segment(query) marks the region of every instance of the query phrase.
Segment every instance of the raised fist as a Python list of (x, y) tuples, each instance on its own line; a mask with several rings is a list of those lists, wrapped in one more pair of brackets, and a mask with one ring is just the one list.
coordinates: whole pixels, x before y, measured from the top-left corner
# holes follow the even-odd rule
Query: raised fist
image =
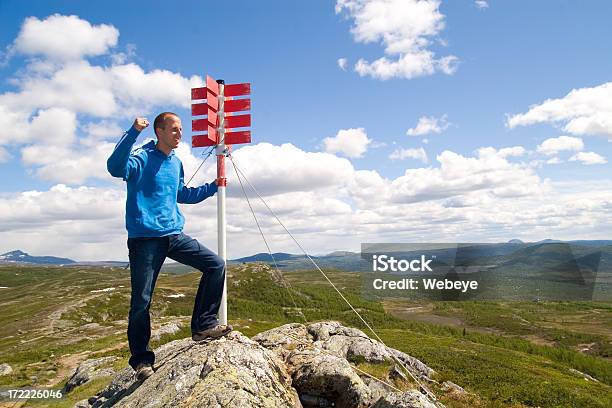
[(145, 118), (136, 118), (133, 124), (133, 127), (140, 132), (141, 131), (147, 127), (148, 127), (149, 123), (149, 121)]

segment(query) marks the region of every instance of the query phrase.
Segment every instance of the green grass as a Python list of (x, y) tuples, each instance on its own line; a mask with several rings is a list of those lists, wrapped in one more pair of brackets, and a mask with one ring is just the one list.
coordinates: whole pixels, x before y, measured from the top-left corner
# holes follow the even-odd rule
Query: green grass
[[(450, 380), (475, 394), (457, 399), (434, 389), (448, 407), (517, 407), (530, 406), (553, 407), (612, 407), (612, 366), (610, 359), (612, 304), (601, 302), (431, 302), (433, 314), (460, 319), (464, 327), (456, 327), (411, 320), (386, 312), (382, 301), (362, 298), (360, 274), (328, 270), (329, 277), (388, 345), (413, 355), (437, 371), (437, 381)], [(126, 319), (129, 306), (129, 271), (114, 268), (0, 267), (0, 285), (11, 287), (2, 292), (0, 319), (0, 362), (9, 362), (15, 371), (12, 375), (0, 377), (0, 386), (20, 387), (43, 384), (54, 377), (60, 368), (57, 362), (57, 356), (106, 349), (126, 340), (125, 328), (120, 322)], [(289, 322), (310, 322), (332, 319), (363, 330), (372, 337), (361, 320), (316, 271), (296, 271), (284, 274), (284, 280), (291, 282), (292, 296), (261, 267), (240, 266), (230, 269), (228, 291), (230, 320), (247, 337)], [(200, 272), (178, 275), (160, 274), (151, 311), (153, 322), (180, 316), (190, 317)], [(86, 298), (86, 302), (78, 307), (68, 308), (62, 316), (62, 322), (71, 325), (23, 346), (22, 340), (35, 337), (50, 314), (59, 308)], [(102, 379), (77, 389), (70, 397), (69, 406), (104, 387), (110, 379)], [(94, 356), (114, 355), (121, 357), (113, 365), (118, 369), (125, 367), (130, 353), (126, 347), (99, 353)], [(382, 379), (390, 367), (355, 361), (358, 367)], [(151, 347), (191, 335), (187, 323), (176, 333), (152, 342)], [(78, 329), (89, 322), (95, 322), (107, 327), (111, 334), (102, 335)], [(63, 345), (57, 334), (70, 328), (77, 342)], [(601, 382), (592, 382), (570, 372), (570, 368), (589, 374)], [(589, 355), (579, 352), (577, 346), (586, 343), (595, 345)], [(116, 291), (99, 294), (90, 291), (115, 286)], [(535, 344), (530, 335), (552, 344)], [(185, 293), (183, 298), (166, 298), (173, 293)], [(403, 302), (402, 307), (421, 305), (419, 302)], [(497, 333), (482, 332), (486, 328)], [(408, 387), (414, 384), (399, 384)]]
[[(531, 335), (546, 341), (554, 342), (556, 346), (574, 350), (581, 344), (594, 344), (590, 354), (599, 357), (608, 358), (612, 356), (612, 345), (610, 341), (610, 333), (612, 333), (612, 306), (601, 302), (593, 302), (590, 307), (584, 302), (574, 304), (570, 302), (544, 302), (540, 303), (528, 302), (439, 302), (434, 304), (434, 312), (439, 315), (459, 317), (469, 325), (496, 329), (508, 335), (519, 336)], [(590, 333), (589, 330), (600, 328), (599, 332), (608, 334)]]
[[(45, 407), (62, 408), (71, 408), (79, 401), (87, 399), (106, 387), (112, 379), (111, 377), (99, 377), (83, 385), (78, 387), (66, 395), (62, 399), (56, 400), (29, 400), (22, 406), (27, 407), (36, 407), (41, 408)], [(59, 387), (53, 389), (59, 389)]]
[(531, 406), (554, 407), (578, 406), (583, 407), (607, 407), (612, 405), (612, 396), (609, 385), (585, 381), (583, 378), (570, 373), (567, 365), (549, 360), (544, 356), (529, 354), (502, 347), (474, 342), (466, 339), (439, 336), (417, 333), (407, 330), (393, 330), (385, 329), (380, 332), (388, 345), (403, 351), (420, 359), (437, 371), (440, 381), (449, 380), (482, 397), (493, 407), (520, 404)]

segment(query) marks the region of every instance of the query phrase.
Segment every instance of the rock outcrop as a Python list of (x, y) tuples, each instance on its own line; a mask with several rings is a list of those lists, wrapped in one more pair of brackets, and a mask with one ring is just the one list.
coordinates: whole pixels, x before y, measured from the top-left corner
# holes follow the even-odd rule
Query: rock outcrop
[[(142, 383), (135, 380), (133, 369), (128, 367), (119, 372), (108, 386), (97, 395), (78, 403), (78, 407), (222, 407), (357, 407), (419, 407), (432, 408), (441, 406), (419, 391), (419, 384), (407, 378), (414, 377), (424, 384), (432, 381), (433, 370), (415, 358), (371, 339), (360, 330), (343, 326), (336, 322), (319, 322), (307, 326), (302, 324), (288, 324), (259, 334), (250, 339), (236, 331), (221, 339), (197, 343), (187, 338), (167, 343), (156, 350), (155, 373)], [(374, 376), (357, 367), (379, 367)], [(388, 375), (379, 375), (383, 368)], [(405, 375), (404, 366), (411, 372)]]
[(8, 364), (7, 363), (3, 363), (1, 364), (0, 365), (0, 376), (7, 375), (11, 374), (13, 371), (12, 367)]
[(180, 327), (180, 323), (176, 322), (172, 322), (162, 326), (158, 329), (152, 330), (151, 335), (151, 339), (154, 340), (159, 340), (162, 335), (170, 334), (174, 334), (180, 331), (181, 325)]
[(117, 360), (117, 357), (102, 357), (102, 358), (86, 360), (78, 366), (74, 373), (63, 388), (63, 392), (66, 393), (72, 391), (73, 389), (94, 379), (107, 376), (112, 376), (116, 373), (113, 369), (107, 366), (116, 360)]

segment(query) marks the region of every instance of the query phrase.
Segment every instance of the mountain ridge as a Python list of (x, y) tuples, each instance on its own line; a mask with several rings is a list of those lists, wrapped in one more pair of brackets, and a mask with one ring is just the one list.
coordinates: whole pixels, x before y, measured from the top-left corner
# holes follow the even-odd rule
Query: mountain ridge
[[(47, 255), (43, 256), (35, 256), (18, 249), (0, 255), (0, 264), (31, 264), (54, 265), (93, 266), (126, 266), (129, 261), (115, 261), (111, 260), (101, 261), (78, 261), (68, 258)], [(260, 262), (273, 263), (273, 259), (281, 267), (292, 269), (299, 269), (310, 265), (310, 261), (307, 256), (300, 254), (295, 254), (284, 252), (278, 252), (271, 254), (262, 252), (256, 254), (228, 260), (228, 263)], [(503, 243), (485, 244), (491, 248), (511, 245), (525, 249), (558, 244), (568, 244), (591, 248), (597, 247), (612, 246), (612, 240), (578, 240), (566, 241), (547, 239), (535, 242), (526, 242), (516, 239)], [(308, 255), (313, 259), (324, 263), (326, 267), (343, 269), (355, 267), (357, 263), (363, 262), (360, 252), (338, 250), (322, 255)]]
[(13, 250), (0, 255), (0, 263), (6, 263), (13, 264), (17, 263), (40, 264), (60, 265), (73, 264), (78, 263), (72, 259), (52, 256), (33, 256), (23, 251), (19, 250)]

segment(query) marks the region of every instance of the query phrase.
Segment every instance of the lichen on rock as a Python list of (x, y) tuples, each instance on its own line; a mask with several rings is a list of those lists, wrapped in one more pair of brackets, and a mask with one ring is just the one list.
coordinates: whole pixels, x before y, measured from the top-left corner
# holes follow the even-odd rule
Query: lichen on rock
[(405, 364), (413, 375), (429, 381), (434, 371), (418, 360), (370, 338), (360, 330), (343, 326), (337, 322), (321, 322), (308, 325), (293, 323), (260, 333), (251, 339), (236, 331), (223, 338), (197, 343), (188, 338), (170, 342), (156, 349), (155, 373), (143, 382), (137, 382), (130, 366), (117, 373), (110, 384), (97, 395), (78, 403), (79, 407), (207, 407), (319, 407), (332, 406), (342, 408), (391, 407), (441, 407), (416, 389), (400, 390), (388, 383), (384, 383), (355, 369), (351, 361), (357, 357), (365, 362), (389, 367), (388, 382), (397, 366), (388, 362), (398, 359)]

